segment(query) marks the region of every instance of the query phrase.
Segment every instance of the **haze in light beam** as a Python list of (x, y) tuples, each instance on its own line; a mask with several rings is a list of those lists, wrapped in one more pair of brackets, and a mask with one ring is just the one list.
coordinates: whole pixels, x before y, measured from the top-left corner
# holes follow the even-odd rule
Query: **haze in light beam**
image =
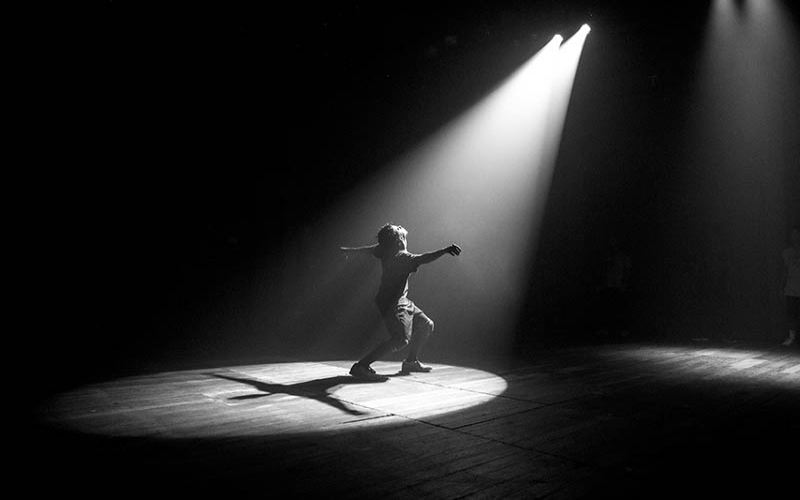
[(713, 0), (703, 53), (699, 63), (696, 89), (686, 127), (687, 159), (692, 168), (687, 170), (685, 199), (692, 204), (692, 221), (697, 241), (698, 252), (711, 252), (712, 236), (724, 242), (737, 271), (730, 276), (730, 288), (736, 292), (730, 314), (731, 322), (750, 332), (763, 328), (764, 318), (770, 318), (773, 325), (782, 324), (780, 297), (776, 291), (783, 272), (775, 255), (786, 243), (791, 207), (800, 207), (799, 143), (797, 131), (800, 127), (800, 101), (797, 90), (800, 86), (800, 47), (796, 23), (782, 1), (770, 0), (739, 2), (732, 0)]
[[(587, 30), (581, 30), (560, 47), (561, 37), (556, 37), (479, 103), (408, 154), (393, 162), (351, 193), (343, 203), (331, 209), (313, 232), (320, 249), (332, 253), (338, 246), (373, 244), (375, 231), (385, 222), (397, 222), (409, 229), (409, 251), (420, 252), (437, 249), (453, 241), (459, 243), (465, 251), (459, 258), (445, 258), (422, 268), (412, 279), (410, 295), (436, 322), (440, 345), (483, 351), (508, 343), (527, 281), (528, 267), (535, 251), (535, 236), (548, 190), (577, 65)], [(331, 301), (341, 304), (344, 295), (349, 298), (353, 290), (340, 287), (349, 270), (358, 269), (360, 282), (369, 284), (361, 290), (376, 290), (380, 267), (377, 261), (343, 266), (320, 253), (320, 268), (331, 269), (327, 276), (315, 275), (309, 282), (317, 305)], [(334, 321), (343, 321), (344, 315), (373, 315), (372, 294), (359, 298), (363, 306), (357, 311), (336, 310)], [(311, 315), (321, 310), (303, 299)], [(320, 327), (331, 328), (330, 321)], [(373, 270), (364, 273), (366, 264)]]

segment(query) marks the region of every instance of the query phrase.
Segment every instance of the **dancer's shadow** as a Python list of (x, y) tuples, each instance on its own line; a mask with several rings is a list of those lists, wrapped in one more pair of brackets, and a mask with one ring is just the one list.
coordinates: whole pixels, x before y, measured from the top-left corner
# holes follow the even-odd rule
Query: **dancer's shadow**
[(363, 415), (367, 413), (351, 407), (346, 402), (331, 396), (340, 386), (356, 384), (370, 384), (376, 382), (358, 379), (350, 376), (335, 376), (287, 385), (268, 383), (253, 379), (237, 377), (229, 375), (216, 373), (208, 373), (208, 375), (218, 378), (249, 385), (257, 389), (260, 393), (237, 396), (228, 399), (231, 400), (246, 400), (260, 398), (275, 394), (285, 394), (315, 400), (352, 415)]

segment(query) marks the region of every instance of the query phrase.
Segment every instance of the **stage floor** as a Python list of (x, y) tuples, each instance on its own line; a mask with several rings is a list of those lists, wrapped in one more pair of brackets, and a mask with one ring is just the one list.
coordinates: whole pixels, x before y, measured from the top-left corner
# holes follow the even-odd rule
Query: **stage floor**
[(489, 367), (432, 363), (433, 373), (401, 376), (398, 363), (378, 362), (373, 367), (391, 377), (387, 383), (363, 383), (347, 375), (351, 361), (289, 360), (132, 376), (78, 387), (44, 398), (33, 411), (25, 463), (43, 479), (30, 483), (31, 493), (75, 493), (91, 497), (169, 493), (187, 495), (234, 494), (247, 497), (290, 495), (294, 497), (465, 498), (696, 497), (750, 492), (763, 497), (795, 484), (798, 465), (787, 458), (796, 454), (800, 427), (800, 355), (796, 349), (753, 345), (662, 345), (629, 343), (541, 349), (533, 355)]

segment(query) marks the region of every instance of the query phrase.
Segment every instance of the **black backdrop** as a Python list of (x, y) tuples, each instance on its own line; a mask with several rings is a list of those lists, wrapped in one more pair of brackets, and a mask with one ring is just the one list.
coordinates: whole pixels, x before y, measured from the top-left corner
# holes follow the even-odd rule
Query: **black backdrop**
[[(294, 232), (376, 168), (399, 155), (477, 100), (557, 33), (572, 34), (584, 21), (594, 26), (581, 62), (547, 213), (528, 311), (520, 327), (526, 340), (584, 331), (582, 307), (599, 247), (610, 234), (622, 235), (629, 254), (648, 272), (638, 275), (642, 300), (638, 310), (650, 334), (670, 332), (670, 318), (684, 315), (659, 279), (670, 272), (681, 255), (674, 242), (693, 237), (672, 231), (681, 222), (681, 151), (676, 146), (687, 95), (696, 83), (696, 64), (707, 19), (708, 2), (670, 2), (657, 6), (640, 2), (475, 1), (380, 4), (347, 1), (322, 5), (231, 2), (144, 7), (131, 2), (112, 2), (34, 27), (25, 42), (36, 45), (37, 57), (28, 61), (35, 70), (28, 93), (32, 166), (25, 171), (34, 189), (24, 208), (33, 218), (25, 293), (31, 308), (23, 335), (31, 355), (43, 360), (52, 381), (64, 382), (178, 360), (195, 322), (219, 322), (215, 328), (246, 332), (254, 326), (236, 323), (236, 303), (251, 304), (255, 284), (250, 279), (267, 258), (278, 262)], [(221, 355), (236, 354), (209, 339), (191, 338)], [(221, 303), (228, 304), (224, 319), (206, 313)], [(800, 213), (796, 198), (789, 212)]]

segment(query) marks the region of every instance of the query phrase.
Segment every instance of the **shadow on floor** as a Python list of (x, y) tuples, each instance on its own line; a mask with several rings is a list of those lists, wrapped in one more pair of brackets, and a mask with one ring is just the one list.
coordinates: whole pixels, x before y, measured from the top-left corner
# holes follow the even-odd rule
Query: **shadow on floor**
[(251, 386), (260, 392), (228, 398), (233, 401), (255, 399), (277, 394), (283, 394), (315, 400), (351, 415), (363, 415), (368, 414), (357, 409), (345, 401), (333, 396), (340, 386), (358, 384), (373, 384), (377, 382), (354, 378), (350, 376), (334, 376), (292, 384), (277, 384), (264, 382), (256, 379), (246, 378), (217, 373), (206, 373), (210, 376)]

